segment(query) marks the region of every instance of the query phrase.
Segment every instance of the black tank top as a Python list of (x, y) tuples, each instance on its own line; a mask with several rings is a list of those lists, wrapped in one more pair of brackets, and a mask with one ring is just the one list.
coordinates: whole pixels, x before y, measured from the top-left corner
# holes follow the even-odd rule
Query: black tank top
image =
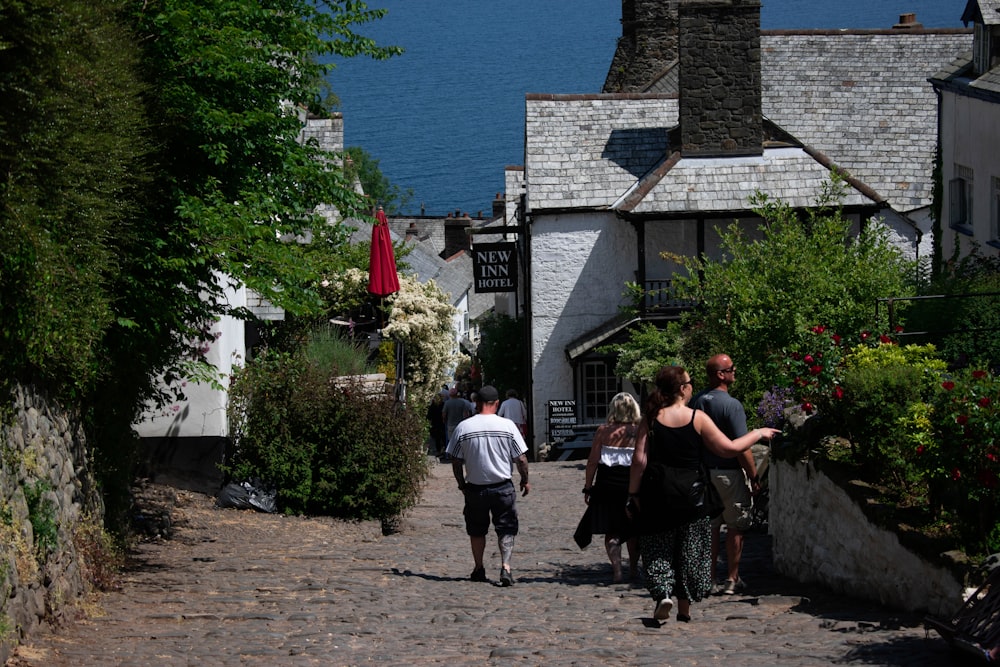
[(658, 463), (673, 467), (697, 470), (701, 465), (703, 445), (701, 437), (694, 428), (694, 416), (697, 410), (693, 410), (691, 419), (689, 423), (680, 427), (667, 427), (654, 418), (647, 445), (647, 461)]

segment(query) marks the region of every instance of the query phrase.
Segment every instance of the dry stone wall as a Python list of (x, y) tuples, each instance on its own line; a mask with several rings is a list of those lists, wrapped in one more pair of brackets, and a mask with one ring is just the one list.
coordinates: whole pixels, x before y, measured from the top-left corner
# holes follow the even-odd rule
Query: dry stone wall
[(904, 547), (895, 534), (871, 523), (853, 499), (832, 480), (807, 462), (790, 463), (772, 460), (770, 474), (769, 529), (773, 539), (773, 559), (776, 570), (799, 581), (820, 583), (838, 592), (913, 612), (927, 612), (942, 618), (949, 618), (964, 603), (963, 586), (949, 570), (933, 565)]
[(87, 520), (101, 521), (103, 509), (89, 470), (85, 439), (78, 418), (33, 389), (18, 385), (3, 413), (3, 425), (0, 433), (0, 530), (0, 663), (5, 663), (14, 646), (37, 630), (42, 621), (58, 621), (87, 591), (87, 584), (74, 542), (78, 527)]

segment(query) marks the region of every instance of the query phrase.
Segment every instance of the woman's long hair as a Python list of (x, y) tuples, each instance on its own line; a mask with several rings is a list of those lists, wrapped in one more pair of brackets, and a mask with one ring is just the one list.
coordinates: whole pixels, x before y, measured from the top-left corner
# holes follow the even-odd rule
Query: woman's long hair
[(682, 393), (682, 385), (685, 384), (684, 377), (687, 373), (682, 366), (664, 366), (657, 374), (654, 381), (656, 388), (647, 399), (646, 408), (646, 417), (649, 428), (651, 427), (661, 409), (675, 403)]

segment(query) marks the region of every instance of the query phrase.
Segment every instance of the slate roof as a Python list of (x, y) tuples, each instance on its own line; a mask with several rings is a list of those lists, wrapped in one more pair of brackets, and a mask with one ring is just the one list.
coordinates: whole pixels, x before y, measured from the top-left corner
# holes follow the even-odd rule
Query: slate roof
[[(821, 31), (761, 33), (763, 115), (802, 143), (816, 159), (812, 165), (806, 153), (769, 149), (756, 164), (737, 157), (710, 163), (703, 159), (680, 162), (665, 172), (669, 130), (678, 124), (677, 98), (671, 94), (527, 95), (525, 165), (530, 209), (618, 208), (647, 213), (676, 210), (671, 198), (682, 192), (686, 203), (707, 210), (742, 210), (756, 187), (766, 185), (770, 194), (797, 201), (815, 202), (822, 155), (869, 187), (852, 195), (854, 202), (886, 200), (894, 209), (906, 212), (929, 205), (937, 126), (937, 100), (927, 78), (972, 44), (971, 31)], [(657, 167), (663, 172), (663, 187), (648, 187)], [(648, 202), (634, 201), (645, 184)], [(714, 182), (719, 192), (710, 193), (707, 183)], [(777, 170), (769, 176), (761, 171), (764, 166)]]
[(932, 176), (937, 137), (937, 97), (927, 79), (958, 54), (972, 47), (971, 31), (869, 31), (838, 34), (799, 34), (781, 33), (761, 35), (763, 114), (808, 146), (819, 151), (887, 199), (894, 209), (905, 212), (930, 205), (932, 198)]
[[(978, 18), (986, 25), (996, 25), (1000, 24), (1000, 0), (970, 0), (966, 7), (961, 20), (966, 23), (974, 21)], [(977, 6), (979, 17), (976, 11)]]
[[(618, 208), (636, 213), (683, 214), (689, 212), (741, 211), (747, 209), (747, 196), (759, 190), (794, 207), (807, 207), (816, 205), (816, 195), (830, 178), (829, 169), (799, 147), (767, 148), (762, 155), (721, 158), (681, 159), (664, 171), (663, 175), (635, 206), (630, 207), (628, 196)], [(871, 205), (877, 202), (858, 190), (850, 190), (842, 202), (845, 207)]]

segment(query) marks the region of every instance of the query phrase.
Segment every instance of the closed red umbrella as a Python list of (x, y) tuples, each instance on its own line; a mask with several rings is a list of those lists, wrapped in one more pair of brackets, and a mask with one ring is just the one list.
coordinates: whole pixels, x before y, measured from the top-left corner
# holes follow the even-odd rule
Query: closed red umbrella
[(380, 205), (376, 215), (377, 223), (373, 226), (370, 255), (368, 293), (384, 297), (399, 291), (399, 283), (394, 255), (394, 251), (391, 240), (387, 217)]

